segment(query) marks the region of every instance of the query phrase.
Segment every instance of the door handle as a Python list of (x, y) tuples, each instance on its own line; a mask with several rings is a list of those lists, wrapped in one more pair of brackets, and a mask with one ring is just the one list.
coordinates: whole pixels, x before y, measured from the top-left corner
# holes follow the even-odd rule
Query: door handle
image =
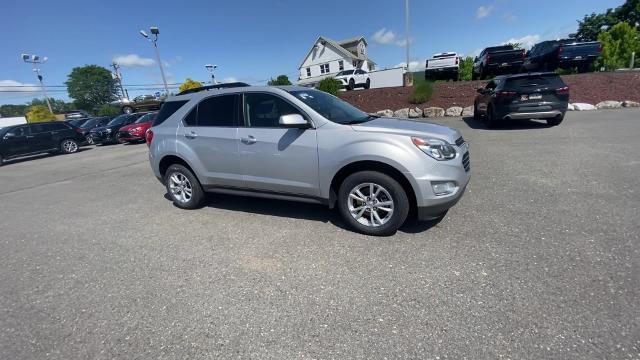
[(192, 132), (186, 133), (185, 132), (184, 136), (189, 139), (194, 139), (198, 136), (197, 135), (194, 131), (190, 131)]
[(247, 137), (245, 137), (241, 138), (241, 142), (245, 144), (250, 145), (256, 143), (256, 138), (250, 135)]

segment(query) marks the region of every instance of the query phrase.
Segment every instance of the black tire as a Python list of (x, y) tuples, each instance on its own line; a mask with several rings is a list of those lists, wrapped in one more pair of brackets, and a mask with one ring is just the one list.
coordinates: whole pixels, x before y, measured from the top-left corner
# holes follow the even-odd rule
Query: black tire
[(496, 117), (495, 110), (492, 105), (487, 108), (487, 113), (485, 118), (486, 120), (486, 126), (490, 129), (492, 129), (496, 127), (499, 121)]
[(134, 112), (135, 110), (134, 111), (133, 107), (129, 106), (126, 106), (122, 107), (122, 112), (125, 114), (129, 114)]
[(0, 156), (0, 166), (2, 166), (4, 162), (4, 159), (1, 153)]
[(483, 116), (482, 115), (479, 110), (477, 105), (479, 104), (475, 103), (474, 102), (474, 107), (473, 118), (476, 120), (481, 120)]
[[(349, 227), (356, 231), (367, 235), (380, 236), (386, 236), (393, 235), (397, 230), (405, 221), (408, 215), (410, 207), (409, 201), (406, 193), (402, 187), (396, 180), (385, 174), (373, 171), (363, 171), (352, 174), (345, 179), (340, 186), (338, 198), (338, 208), (342, 217)], [(381, 225), (373, 226), (363, 224), (356, 220), (349, 209), (351, 191), (359, 186), (366, 186), (369, 182), (384, 189), (380, 191), (379, 200), (388, 201), (392, 201), (393, 211), (388, 217), (381, 217), (385, 222)], [(374, 214), (367, 208), (361, 216), (362, 221), (370, 222), (366, 217), (372, 218)], [(363, 192), (362, 195), (372, 195)], [(371, 206), (375, 206), (375, 203), (370, 203)], [(388, 194), (391, 199), (386, 199)], [(379, 214), (379, 209), (375, 214)], [(388, 213), (383, 211), (383, 215)], [(368, 206), (363, 203), (362, 206)]]
[[(171, 198), (175, 206), (184, 209), (196, 209), (203, 206), (206, 198), (205, 194), (198, 180), (190, 170), (184, 166), (179, 164), (174, 164), (168, 168), (164, 176), (164, 182), (167, 192)], [(174, 193), (171, 187), (173, 179), (171, 178), (175, 174), (180, 180), (180, 175), (187, 179), (191, 190), (191, 196), (187, 201), (183, 201), (181, 198), (182, 193)], [(185, 182), (183, 189), (187, 187)]]
[(347, 90), (353, 90), (355, 87), (355, 82), (352, 78), (351, 80), (350, 78), (349, 83), (347, 87)]
[(552, 126), (557, 126), (561, 124), (564, 118), (564, 115), (554, 118), (551, 118), (546, 120), (547, 125), (551, 127)]
[(70, 154), (75, 153), (78, 151), (79, 147), (78, 143), (76, 140), (70, 139), (66, 139), (60, 142), (60, 151), (64, 154)]
[(364, 84), (364, 89), (369, 89), (370, 87), (370, 79), (367, 79), (365, 85)]

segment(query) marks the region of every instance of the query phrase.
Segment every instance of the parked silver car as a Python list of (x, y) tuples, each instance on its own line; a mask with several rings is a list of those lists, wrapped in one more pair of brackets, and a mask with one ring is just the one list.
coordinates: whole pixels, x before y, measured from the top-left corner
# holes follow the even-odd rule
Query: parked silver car
[(391, 235), (404, 223), (412, 208), (421, 220), (435, 219), (443, 216), (461, 197), (470, 179), (470, 165), (468, 145), (457, 130), (435, 124), (379, 117), (367, 114), (328, 93), (302, 87), (262, 87), (240, 86), (221, 89), (213, 89), (175, 96), (166, 100), (147, 135), (150, 163), (157, 178), (163, 183), (176, 206), (186, 209), (202, 207), (206, 192), (214, 192), (321, 203), (338, 208), (345, 222), (357, 232), (374, 235)]

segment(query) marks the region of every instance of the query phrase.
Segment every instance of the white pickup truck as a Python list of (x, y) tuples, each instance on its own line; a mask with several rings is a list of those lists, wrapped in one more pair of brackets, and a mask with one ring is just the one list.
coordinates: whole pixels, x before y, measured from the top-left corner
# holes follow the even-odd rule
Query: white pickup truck
[(459, 73), (460, 57), (454, 52), (437, 53), (430, 59), (426, 60), (425, 69), (425, 80), (447, 80), (451, 79), (455, 81), (459, 81)]

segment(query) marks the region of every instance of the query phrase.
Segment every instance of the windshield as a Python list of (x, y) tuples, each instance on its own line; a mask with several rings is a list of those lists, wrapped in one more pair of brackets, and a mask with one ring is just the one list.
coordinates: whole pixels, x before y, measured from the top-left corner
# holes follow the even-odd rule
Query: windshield
[(93, 118), (95, 119), (91, 119), (81, 125), (80, 128), (90, 128), (96, 125), (101, 119), (102, 118)]
[(340, 71), (340, 72), (336, 74), (336, 76), (349, 75), (353, 74), (354, 72), (354, 70), (343, 70), (345, 71)]
[(297, 90), (295, 91), (290, 91), (290, 93), (327, 119), (333, 122), (341, 124), (352, 124), (369, 121), (375, 117), (361, 111), (348, 103), (322, 91), (314, 90)]
[(130, 115), (125, 114), (118, 116), (111, 120), (107, 125), (107, 126), (120, 125), (124, 123), (129, 116), (132, 116)]
[(144, 115), (134, 122), (137, 124), (153, 121), (154, 120), (157, 113), (150, 113)]

